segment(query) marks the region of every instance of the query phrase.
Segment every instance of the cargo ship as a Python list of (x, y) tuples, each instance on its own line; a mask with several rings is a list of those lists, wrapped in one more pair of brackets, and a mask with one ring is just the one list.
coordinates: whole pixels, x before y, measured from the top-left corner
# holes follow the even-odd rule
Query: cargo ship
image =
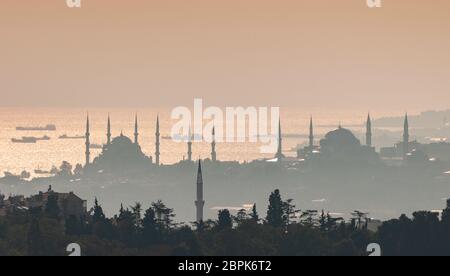
[(21, 139), (13, 138), (10, 140), (14, 143), (22, 143), (31, 144), (31, 143), (35, 144), (38, 140), (37, 138), (33, 137), (22, 137)]
[(19, 131), (56, 131), (56, 126), (52, 124), (49, 124), (43, 127), (24, 127), (20, 126), (16, 127), (16, 130)]
[(87, 137), (82, 135), (73, 136), (69, 136), (66, 134), (60, 136), (57, 138), (62, 139), (84, 139)]
[(13, 138), (10, 140), (14, 143), (33, 143), (33, 144), (37, 142), (38, 141), (47, 141), (51, 139), (49, 136), (46, 135), (42, 137), (22, 137), (21, 139)]

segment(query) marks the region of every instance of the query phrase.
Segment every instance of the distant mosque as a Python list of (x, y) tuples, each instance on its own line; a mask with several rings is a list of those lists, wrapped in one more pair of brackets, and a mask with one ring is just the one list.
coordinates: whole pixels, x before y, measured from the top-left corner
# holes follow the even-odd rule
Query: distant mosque
[[(90, 125), (89, 116), (88, 114), (86, 126), (86, 143), (85, 141), (86, 149), (85, 156), (86, 160), (85, 163), (86, 167), (101, 169), (108, 169), (113, 170), (118, 169), (122, 170), (133, 169), (133, 170), (147, 167), (153, 164), (153, 159), (144, 154), (139, 143), (139, 137), (138, 118), (136, 114), (135, 120), (134, 139), (133, 141), (121, 133), (119, 137), (112, 138), (111, 129), (111, 120), (109, 114), (107, 120), (106, 143), (103, 147), (100, 155), (94, 158), (91, 163), (90, 142)], [(156, 136), (157, 144), (155, 155), (157, 161), (156, 165), (159, 165), (159, 117), (158, 119)]]
[[(139, 170), (147, 168), (150, 166), (161, 166), (161, 144), (160, 121), (158, 115), (156, 121), (155, 144), (155, 150), (154, 157), (148, 156), (143, 152), (139, 142), (139, 138), (138, 115), (135, 116), (134, 133), (133, 140), (123, 135), (123, 131), (118, 137), (112, 138), (111, 129), (111, 117), (108, 115), (106, 130), (106, 144), (104, 144), (101, 153), (91, 161), (91, 145), (90, 120), (88, 115), (86, 120), (85, 149), (85, 168), (94, 168), (97, 170), (103, 170), (107, 169), (114, 170)], [(216, 140), (215, 133), (215, 127), (212, 131), (211, 154), (211, 162), (217, 162)], [(187, 152), (188, 160), (183, 160), (186, 162), (193, 162), (193, 158), (192, 145), (193, 137), (190, 131), (187, 147)]]
[(297, 151), (297, 158), (304, 160), (318, 159), (327, 160), (346, 160), (376, 162), (379, 160), (379, 156), (372, 145), (372, 124), (370, 115), (368, 115), (366, 126), (366, 142), (364, 146), (359, 139), (348, 129), (344, 128), (340, 123), (338, 128), (326, 134), (324, 138), (320, 140), (319, 145), (315, 145), (313, 118), (310, 119), (309, 134), (309, 142), (307, 146)]
[[(308, 142), (306, 146), (297, 150), (296, 158), (284, 156), (282, 128), (280, 119), (278, 126), (278, 147), (274, 158), (266, 161), (273, 161), (282, 164), (297, 164), (303, 161), (318, 160), (333, 161), (348, 161), (376, 163), (381, 160), (394, 159), (405, 161), (419, 161), (424, 162), (429, 160), (426, 152), (431, 150), (440, 145), (422, 145), (415, 141), (410, 141), (409, 122), (407, 114), (405, 117), (402, 141), (389, 148), (381, 148), (380, 153), (377, 153), (373, 144), (372, 121), (369, 113), (366, 123), (365, 145), (348, 129), (339, 124), (338, 128), (329, 132), (316, 145), (315, 141), (313, 118), (310, 118)], [(122, 132), (118, 137), (112, 138), (111, 129), (111, 120), (109, 114), (107, 119), (106, 134), (106, 143), (99, 155), (91, 160), (90, 123), (88, 114), (86, 123), (85, 164), (87, 168), (92, 168), (97, 171), (106, 170), (141, 170), (149, 167), (161, 165), (161, 136), (159, 115), (156, 119), (155, 146), (154, 157), (145, 155), (139, 143), (139, 135), (138, 118), (136, 114), (134, 125), (134, 139), (124, 136)], [(204, 161), (213, 162), (218, 162), (218, 157), (216, 145), (216, 133), (214, 127), (212, 131), (211, 153), (210, 158)], [(183, 162), (193, 162), (193, 153), (192, 149), (193, 137), (190, 129), (187, 141), (187, 159), (183, 158)]]
[(436, 161), (440, 159), (444, 159), (448, 158), (448, 154), (450, 151), (450, 144), (444, 142), (438, 143), (422, 144), (415, 140), (411, 141), (410, 137), (409, 124), (409, 119), (407, 113), (404, 120), (403, 141), (397, 143), (392, 147), (385, 147), (380, 149), (380, 154), (383, 159), (387, 161), (391, 161), (400, 160), (406, 161), (411, 164), (423, 164)]

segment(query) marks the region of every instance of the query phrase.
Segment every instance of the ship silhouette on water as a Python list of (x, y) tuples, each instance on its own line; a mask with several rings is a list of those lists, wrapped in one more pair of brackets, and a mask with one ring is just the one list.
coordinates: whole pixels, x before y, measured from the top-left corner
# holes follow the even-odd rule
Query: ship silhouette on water
[(87, 138), (85, 137), (87, 136), (82, 135), (68, 136), (70, 135), (65, 134), (60, 136), (59, 135), (58, 139), (67, 140), (83, 139)]
[(49, 124), (43, 127), (26, 127), (20, 126), (16, 127), (16, 130), (19, 131), (56, 131), (56, 126), (52, 124)]
[(42, 137), (22, 137), (21, 139), (13, 138), (10, 140), (14, 143), (21, 143), (34, 144), (38, 142), (39, 141), (47, 141), (52, 139), (48, 136), (46, 135)]

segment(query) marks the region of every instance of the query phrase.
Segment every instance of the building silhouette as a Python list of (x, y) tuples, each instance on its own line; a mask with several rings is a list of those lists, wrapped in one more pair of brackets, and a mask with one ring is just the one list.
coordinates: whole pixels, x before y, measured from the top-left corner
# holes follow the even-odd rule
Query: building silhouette
[[(286, 157), (283, 153), (283, 137), (281, 119), (279, 119), (278, 130), (278, 143), (275, 159), (264, 159), (259, 161), (281, 162), (285, 167), (298, 167), (304, 162), (315, 160), (347, 160), (377, 162), (381, 158), (386, 161), (392, 160), (401, 161), (425, 162), (427, 160), (450, 160), (450, 144), (443, 141), (438, 143), (422, 144), (416, 141), (411, 141), (410, 137), (409, 120), (408, 114), (404, 116), (403, 133), (402, 140), (391, 147), (382, 147), (379, 155), (376, 151), (373, 142), (373, 130), (372, 119), (369, 112), (365, 125), (365, 144), (361, 143), (352, 131), (343, 127), (340, 123), (338, 128), (327, 133), (319, 143), (315, 145), (314, 121), (311, 115), (309, 122), (309, 133), (306, 137), (305, 147), (297, 149), (297, 157)], [(142, 151), (139, 139), (139, 122), (137, 113), (134, 119), (134, 137), (133, 141), (122, 134), (113, 139), (111, 132), (111, 117), (108, 113), (106, 132), (106, 142), (100, 155), (92, 160), (91, 153), (91, 134), (89, 113), (86, 118), (85, 153), (85, 165), (110, 166), (117, 168), (121, 166), (128, 167), (132, 165), (136, 168), (145, 167), (151, 164), (161, 165), (161, 136), (159, 115), (156, 119), (155, 148), (154, 160), (151, 156), (147, 157)], [(218, 162), (217, 158), (218, 154), (217, 149), (216, 130), (213, 126), (210, 158), (210, 162)], [(187, 142), (187, 161), (193, 161), (193, 142), (194, 136), (190, 127)]]
[(134, 143), (138, 145), (139, 143), (138, 136), (139, 138), (138, 123), (138, 117), (136, 113), (135, 120), (135, 124), (134, 139)]
[(278, 130), (278, 147), (277, 152), (275, 156), (275, 157), (279, 163), (283, 162), (284, 157), (286, 157), (283, 154), (283, 147), (282, 143), (283, 139), (282, 136), (281, 119), (279, 119)]
[(211, 161), (213, 162), (217, 162), (217, 159), (216, 144), (215, 127), (214, 126), (212, 130), (212, 134), (211, 151)]
[(409, 148), (409, 138), (410, 140), (409, 131), (409, 125), (408, 114), (405, 115), (404, 125), (403, 142), (403, 159), (406, 160), (410, 149)]
[(200, 159), (198, 165), (197, 180), (197, 184), (196, 182), (197, 188), (197, 197), (195, 202), (196, 210), (196, 219), (197, 223), (200, 223), (204, 221), (204, 207), (205, 203), (203, 195), (203, 177), (202, 170), (201, 161)]
[(160, 164), (160, 125), (159, 116), (157, 116), (156, 128), (155, 139), (156, 137), (155, 148), (155, 162), (158, 167)]
[(86, 149), (85, 152), (85, 166), (88, 166), (90, 163), (90, 128), (89, 113), (87, 116), (86, 126), (86, 130), (85, 139), (86, 139), (85, 144)]
[(313, 121), (313, 117), (311, 116), (310, 120), (309, 137), (309, 149), (311, 153), (314, 149), (314, 130)]
[(315, 145), (315, 138), (314, 131), (313, 116), (310, 117), (309, 127), (308, 144), (304, 147), (297, 150), (297, 158), (300, 159), (309, 159), (313, 157), (313, 155), (319, 153), (320, 146)]
[(108, 113), (107, 126), (107, 145), (110, 145), (111, 143), (111, 136), (112, 138), (111, 129), (111, 123), (110, 116)]
[(188, 161), (192, 161), (193, 160), (192, 157), (193, 152), (192, 151), (192, 143), (193, 137), (191, 129), (191, 127), (189, 127), (188, 141), (187, 143), (188, 149), (187, 153), (188, 159)]
[(372, 124), (370, 114), (368, 114), (368, 116), (366, 126), (366, 146), (368, 147), (372, 147)]
[(40, 192), (27, 198), (23, 196), (11, 196), (7, 199), (2, 195), (0, 193), (0, 218), (14, 212), (25, 212), (31, 210), (39, 210), (44, 211), (48, 201), (51, 196), (55, 197), (59, 211), (58, 218), (68, 218), (72, 216), (78, 218), (88, 217), (87, 206), (87, 201), (80, 198), (72, 192), (66, 193), (60, 193), (53, 191), (50, 185), (48, 191), (44, 192)]

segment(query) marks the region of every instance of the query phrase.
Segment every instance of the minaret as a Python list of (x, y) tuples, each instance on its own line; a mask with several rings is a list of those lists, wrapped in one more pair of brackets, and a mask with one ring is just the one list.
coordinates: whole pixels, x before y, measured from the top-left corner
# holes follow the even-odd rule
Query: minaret
[(216, 162), (217, 160), (216, 146), (215, 131), (215, 127), (213, 127), (212, 133), (212, 137), (211, 150), (212, 148), (211, 154), (211, 158), (212, 162)]
[(369, 114), (367, 119), (366, 130), (366, 146), (368, 147), (372, 147), (372, 124), (370, 114)]
[(409, 152), (409, 137), (410, 139), (409, 132), (409, 125), (408, 114), (406, 114), (404, 124), (403, 144), (403, 158), (406, 159), (407, 155)]
[(188, 157), (188, 161), (192, 161), (192, 137), (191, 126), (189, 129), (189, 134), (188, 141), (187, 146), (188, 144), (188, 153), (187, 151)]
[(110, 145), (111, 143), (111, 125), (110, 116), (108, 113), (107, 128), (107, 145)]
[(85, 163), (87, 167), (90, 163), (90, 127), (89, 114), (87, 115), (86, 130), (86, 135), (85, 133), (86, 139), (86, 143), (85, 141), (86, 148), (85, 157), (86, 157), (86, 161)]
[(278, 148), (277, 152), (276, 157), (281, 164), (283, 158), (282, 147), (282, 139), (281, 122), (281, 118), (279, 121), (278, 139)]
[(314, 147), (314, 134), (313, 123), (313, 119), (311, 115), (310, 122), (309, 139), (309, 147), (310, 151), (313, 151)]
[(204, 221), (203, 212), (203, 210), (205, 202), (203, 196), (203, 180), (202, 173), (201, 160), (199, 160), (198, 172), (197, 177), (197, 198), (195, 202), (196, 208), (196, 219), (197, 223), (200, 223)]
[(156, 148), (155, 153), (155, 161), (157, 166), (161, 165), (160, 164), (160, 131), (159, 116), (157, 116), (156, 130), (155, 137), (156, 135), (156, 139), (155, 148)]
[(138, 137), (139, 137), (138, 128), (138, 117), (136, 113), (135, 120), (135, 125), (134, 138), (134, 142), (137, 146), (139, 144)]

